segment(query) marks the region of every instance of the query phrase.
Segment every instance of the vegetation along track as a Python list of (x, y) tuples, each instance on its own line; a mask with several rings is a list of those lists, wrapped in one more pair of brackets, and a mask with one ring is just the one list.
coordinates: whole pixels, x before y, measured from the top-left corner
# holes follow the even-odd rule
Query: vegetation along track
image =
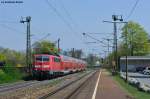
[[(73, 81), (72, 81), (69, 83), (55, 90), (54, 91), (47, 94), (39, 98), (40, 99), (52, 98), (50, 97), (62, 91), (66, 88), (69, 87), (79, 81), (87, 76), (88, 76), (78, 87), (71, 91), (72, 92), (68, 94), (70, 95), (68, 95), (64, 98), (62, 99), (69, 99), (76, 91), (80, 89), (80, 87), (82, 87), (85, 83), (86, 82), (92, 77), (93, 77), (93, 74), (94, 76), (97, 72), (98, 71), (92, 71), (94, 72), (90, 72), (86, 74), (85, 74), (77, 79)], [(90, 75), (90, 76), (89, 77), (89, 75)]]

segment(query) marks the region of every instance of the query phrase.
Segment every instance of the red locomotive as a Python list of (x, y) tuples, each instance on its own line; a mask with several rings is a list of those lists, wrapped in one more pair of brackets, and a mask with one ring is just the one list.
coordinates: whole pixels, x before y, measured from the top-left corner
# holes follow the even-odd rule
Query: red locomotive
[(58, 56), (46, 54), (38, 54), (34, 55), (34, 61), (33, 66), (34, 64), (33, 69), (33, 74), (36, 76), (45, 76), (50, 77), (54, 75), (62, 75), (68, 73), (79, 71), (85, 70), (86, 66), (87, 65), (85, 61), (70, 57), (62, 55)]

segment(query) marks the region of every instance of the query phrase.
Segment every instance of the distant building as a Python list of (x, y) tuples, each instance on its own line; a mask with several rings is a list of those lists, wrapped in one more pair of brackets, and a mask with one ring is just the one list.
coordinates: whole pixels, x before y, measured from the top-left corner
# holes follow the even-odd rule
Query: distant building
[(96, 61), (95, 66), (101, 66), (100, 61)]
[[(127, 56), (127, 59), (128, 63), (127, 61), (128, 65), (128, 71), (132, 71), (132, 72), (136, 71), (136, 68), (139, 67), (145, 67), (150, 66), (150, 56)], [(124, 56), (122, 57), (120, 57), (120, 71), (125, 71), (126, 69), (126, 57)]]

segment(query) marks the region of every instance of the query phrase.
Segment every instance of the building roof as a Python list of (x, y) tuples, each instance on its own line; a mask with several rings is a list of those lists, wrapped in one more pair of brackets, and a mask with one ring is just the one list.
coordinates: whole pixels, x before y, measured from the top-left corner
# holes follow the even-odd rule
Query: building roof
[[(127, 56), (127, 59), (130, 60), (150, 60), (150, 56)], [(121, 58), (120, 56), (120, 60), (125, 60), (126, 58), (126, 56), (122, 56)]]

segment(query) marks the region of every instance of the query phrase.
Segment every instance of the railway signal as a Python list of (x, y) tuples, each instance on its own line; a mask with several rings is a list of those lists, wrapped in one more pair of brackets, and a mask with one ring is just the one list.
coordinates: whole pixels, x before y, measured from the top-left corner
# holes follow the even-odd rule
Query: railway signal
[[(114, 59), (115, 59), (115, 64), (118, 69), (118, 55), (117, 55), (117, 23), (123, 23), (127, 25), (128, 24), (128, 22), (123, 21), (122, 16), (119, 16), (119, 15), (112, 15), (112, 19), (113, 19), (113, 21), (103, 21), (103, 22), (112, 23), (114, 24), (114, 51), (115, 51), (115, 56), (114, 56)], [(127, 51), (126, 51), (126, 82), (128, 82), (128, 61), (127, 61)], [(127, 50), (127, 45), (129, 45), (127, 44), (127, 33), (128, 33), (128, 28), (126, 27), (126, 50)], [(119, 20), (117, 21), (117, 20)], [(119, 22), (118, 21), (119, 21)]]
[(31, 40), (30, 27), (31, 17), (29, 16), (27, 16), (24, 21), (23, 17), (22, 19), (21, 17), (20, 23), (23, 23), (23, 25), (26, 21), (27, 25), (27, 34), (26, 47), (26, 65), (28, 68), (29, 73), (32, 75), (32, 67), (31, 63), (32, 65), (31, 57), (32, 59), (31, 48)]
[(117, 69), (118, 67), (118, 59), (117, 46), (117, 23), (125, 23), (127, 22), (123, 22), (123, 20), (122, 15), (112, 15), (112, 17), (113, 21), (104, 21), (102, 22), (113, 23), (114, 27), (114, 49), (115, 55), (114, 53), (114, 58), (116, 65)]

